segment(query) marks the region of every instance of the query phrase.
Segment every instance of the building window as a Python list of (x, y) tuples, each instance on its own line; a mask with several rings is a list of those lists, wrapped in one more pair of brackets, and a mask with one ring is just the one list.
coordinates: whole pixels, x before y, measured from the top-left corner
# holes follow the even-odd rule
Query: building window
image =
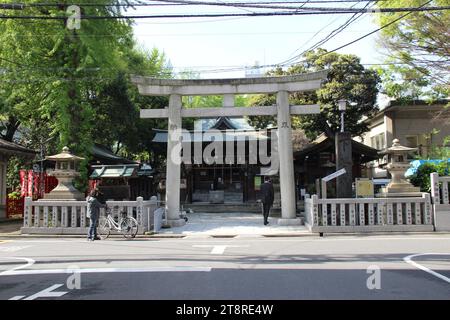
[(376, 149), (379, 150), (381, 150), (387, 147), (385, 145), (385, 140), (384, 133), (382, 133), (371, 137), (371, 146)]

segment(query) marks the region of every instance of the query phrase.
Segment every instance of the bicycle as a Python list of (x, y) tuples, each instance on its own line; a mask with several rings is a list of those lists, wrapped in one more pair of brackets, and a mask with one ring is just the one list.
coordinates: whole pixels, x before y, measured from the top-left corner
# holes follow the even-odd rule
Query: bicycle
[(106, 210), (107, 216), (101, 216), (99, 220), (98, 229), (98, 233), (101, 239), (103, 240), (109, 237), (111, 230), (114, 230), (122, 233), (125, 238), (135, 238), (138, 231), (138, 224), (135, 218), (127, 216), (127, 213), (123, 211), (120, 213), (122, 216), (119, 221), (116, 222), (111, 213), (111, 208), (107, 207)]

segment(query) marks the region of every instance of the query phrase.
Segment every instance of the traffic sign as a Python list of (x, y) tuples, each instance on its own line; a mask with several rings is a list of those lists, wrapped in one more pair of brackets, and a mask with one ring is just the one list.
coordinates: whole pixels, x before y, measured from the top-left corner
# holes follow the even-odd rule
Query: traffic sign
[(322, 177), (322, 181), (328, 182), (329, 181), (337, 177), (346, 173), (346, 171), (344, 167), (343, 169), (341, 169), (323, 178)]

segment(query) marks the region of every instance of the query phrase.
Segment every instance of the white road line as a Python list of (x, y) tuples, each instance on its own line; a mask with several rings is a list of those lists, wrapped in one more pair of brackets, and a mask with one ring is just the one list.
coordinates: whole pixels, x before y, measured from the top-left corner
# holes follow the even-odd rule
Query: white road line
[(19, 300), (25, 297), (26, 296), (22, 296), (18, 295), (20, 296), (15, 296), (7, 300)]
[(424, 266), (418, 263), (413, 261), (412, 259), (419, 256), (434, 255), (446, 255), (450, 256), (450, 254), (448, 253), (425, 253), (421, 254), (416, 254), (408, 256), (403, 258), (405, 262), (414, 266), (419, 269), (431, 274), (436, 277), (447, 282), (448, 283), (450, 283), (450, 278), (447, 277)]
[(56, 284), (39, 292), (24, 299), (25, 300), (33, 300), (37, 298), (44, 297), (60, 297), (68, 293), (67, 291), (62, 291), (58, 292), (52, 291), (62, 286), (64, 285), (62, 284)]
[(211, 254), (223, 254), (227, 247), (248, 247), (248, 245), (241, 245), (243, 246), (237, 245), (193, 245), (193, 247), (208, 248), (212, 247)]
[(33, 246), (3, 246), (1, 247), (0, 248), (0, 252), (14, 252), (31, 247)]
[(19, 272), (18, 270), (28, 267), (34, 264), (35, 262), (36, 261), (30, 258), (20, 257), (0, 257), (0, 259), (11, 260), (11, 259), (22, 260), (26, 261), (27, 263), (26, 265), (22, 265), (6, 271), (1, 272), (0, 275), (1, 276), (6, 275), (10, 275), (10, 273)]
[[(178, 267), (159, 267), (137, 268), (85, 268), (77, 269), (76, 273), (113, 273), (154, 272), (209, 272), (213, 269), (210, 267), (193, 267), (187, 266), (185, 267), (182, 266)], [(30, 270), (10, 271), (2, 273), (0, 275), (6, 276), (23, 275), (53, 274), (67, 274), (72, 272), (68, 269), (33, 269), (35, 270)]]

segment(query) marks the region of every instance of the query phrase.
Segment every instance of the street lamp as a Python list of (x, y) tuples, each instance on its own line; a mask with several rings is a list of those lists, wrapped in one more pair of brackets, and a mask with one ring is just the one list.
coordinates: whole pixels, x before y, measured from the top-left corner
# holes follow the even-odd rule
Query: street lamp
[(341, 131), (339, 132), (344, 132), (344, 114), (346, 110), (347, 100), (343, 99), (342, 99), (338, 101), (338, 106), (339, 110), (341, 113)]

